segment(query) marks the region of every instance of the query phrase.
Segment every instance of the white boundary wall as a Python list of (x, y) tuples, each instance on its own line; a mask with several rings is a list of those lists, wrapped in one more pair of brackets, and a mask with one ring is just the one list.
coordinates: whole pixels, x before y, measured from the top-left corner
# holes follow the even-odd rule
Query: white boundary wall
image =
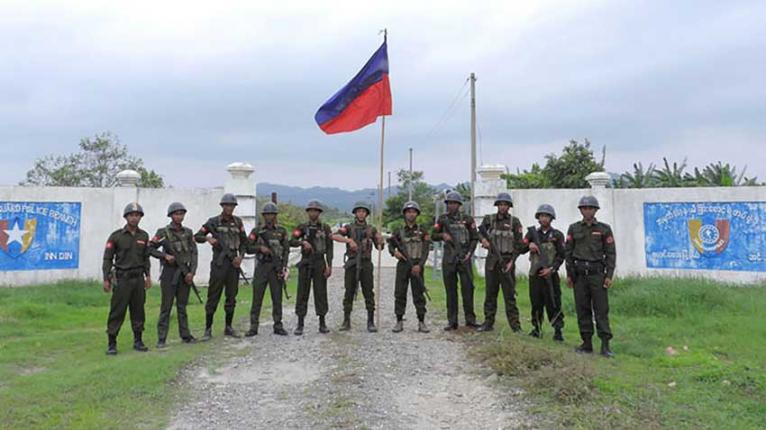
[[(512, 213), (520, 219), (525, 228), (537, 224), (534, 215), (538, 206), (543, 203), (553, 204), (558, 216), (553, 225), (565, 234), (569, 224), (581, 219), (577, 204), (582, 195), (594, 195), (599, 201), (601, 208), (596, 215), (597, 219), (612, 225), (617, 247), (617, 265), (616, 276), (700, 277), (728, 282), (766, 284), (766, 272), (711, 270), (663, 269), (649, 269), (646, 264), (643, 204), (647, 202), (766, 202), (766, 187), (653, 188), (649, 189), (612, 189), (604, 187), (608, 180), (604, 173), (589, 175), (590, 189), (527, 189), (510, 191), (514, 202)], [(503, 166), (483, 166), (479, 170), (481, 181), (477, 186), (477, 223), (486, 214), (495, 212), (493, 205), (496, 192), (506, 191), (505, 182), (498, 177), (505, 171)], [(527, 274), (529, 269), (529, 260), (526, 254), (517, 260), (517, 274)], [(487, 251), (477, 252), (477, 265), (483, 275), (483, 257)], [(766, 218), (759, 221), (762, 230), (766, 231)], [(564, 277), (563, 265), (560, 274)]]

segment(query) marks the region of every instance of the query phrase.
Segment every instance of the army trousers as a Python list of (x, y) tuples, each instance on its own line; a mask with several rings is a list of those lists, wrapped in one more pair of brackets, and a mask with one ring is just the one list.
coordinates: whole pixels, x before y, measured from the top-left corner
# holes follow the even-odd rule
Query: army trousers
[(503, 272), (504, 264), (499, 262), (491, 267), (485, 267), (485, 297), (484, 304), (485, 324), (492, 325), (494, 324), (498, 306), (498, 296), (501, 291), (505, 308), (506, 318), (511, 328), (516, 330), (520, 329), (519, 311), (516, 303), (515, 274), (515, 268), (508, 272)]
[(318, 316), (325, 316), (328, 311), (327, 286), (327, 278), (323, 275), (326, 265), (324, 261), (307, 261), (298, 263), (298, 288), (296, 298), (295, 312), (298, 317), (304, 317), (307, 315), (309, 299), (313, 283), (313, 292), (315, 311)]
[[(350, 314), (352, 310), (355, 297), (358, 286), (361, 282), (361, 289), (364, 297), (366, 310), (369, 312), (375, 312), (375, 306), (374, 287), (373, 272), (374, 268), (371, 259), (363, 259), (360, 270), (359, 279), (357, 279), (356, 264), (346, 264), (344, 276), (344, 282), (345, 290), (343, 302), (343, 309), (345, 314)], [(350, 263), (355, 260), (349, 260)]]
[(608, 316), (609, 311), (608, 298), (608, 290), (603, 287), (605, 276), (602, 272), (594, 273), (595, 272), (583, 273), (578, 271), (574, 280), (574, 296), (579, 330), (582, 339), (590, 339), (594, 333), (593, 324), (593, 317), (595, 316), (597, 333), (600, 338), (608, 340), (612, 338), (612, 333), (610, 327)]
[(142, 333), (144, 329), (145, 317), (145, 311), (144, 307), (146, 298), (144, 279), (143, 273), (137, 275), (134, 273), (129, 276), (118, 276), (115, 283), (112, 286), (112, 294), (109, 313), (107, 323), (107, 334), (117, 336), (124, 321), (126, 314), (129, 308), (130, 314), (131, 326), (134, 333)]
[(472, 261), (467, 262), (453, 263), (443, 263), (442, 267), (443, 281), (446, 292), (448, 321), (450, 325), (458, 325), (458, 278), (460, 282), (460, 287), (466, 324), (476, 324), (476, 317), (474, 311), (474, 291), (472, 267)]
[(239, 281), (239, 271), (228, 261), (224, 261), (220, 266), (212, 262), (211, 267), (210, 278), (205, 307), (207, 319), (207, 325), (212, 324), (212, 318), (216, 311), (222, 295), (225, 296), (224, 308), (226, 315), (226, 326), (231, 325), (236, 304), (236, 297), (238, 293)]
[(394, 291), (395, 305), (395, 315), (400, 318), (405, 314), (407, 302), (407, 296), (408, 284), (411, 288), (411, 293), (417, 316), (419, 320), (423, 320), (426, 313), (426, 308), (425, 287), (423, 278), (423, 272), (416, 276), (412, 274), (411, 265), (402, 261), (398, 261), (396, 268), (395, 287)]
[(166, 339), (169, 329), (170, 317), (175, 300), (177, 314), (179, 335), (183, 339), (191, 336), (189, 329), (186, 308), (188, 303), (191, 286), (186, 283), (180, 269), (176, 267), (164, 266), (163, 270), (160, 276), (161, 298), (160, 313), (157, 326), (158, 334), (158, 339)]
[(529, 280), (529, 295), (532, 309), (531, 314), (532, 322), (535, 327), (539, 327), (544, 320), (544, 311), (547, 311), (548, 320), (554, 328), (563, 328), (564, 324), (564, 316), (561, 310), (561, 292), (560, 279), (558, 273), (551, 273), (549, 280), (537, 275), (530, 275)]
[(282, 321), (282, 280), (278, 278), (278, 274), (274, 267), (271, 263), (264, 263), (256, 266), (252, 282), (253, 288), (253, 298), (250, 313), (250, 319), (251, 327), (257, 327), (259, 323), (259, 319), (266, 290), (269, 289), (272, 305), (272, 315), (275, 326), (281, 325)]

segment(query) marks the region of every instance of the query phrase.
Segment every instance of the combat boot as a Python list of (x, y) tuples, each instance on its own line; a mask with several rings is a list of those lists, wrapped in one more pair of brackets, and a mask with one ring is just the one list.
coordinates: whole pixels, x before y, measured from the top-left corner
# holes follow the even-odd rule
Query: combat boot
[(142, 333), (140, 332), (134, 332), (134, 347), (133, 345), (134, 350), (141, 352), (145, 352), (149, 350), (148, 349), (144, 344), (142, 340)]
[(159, 338), (156, 346), (158, 349), (162, 349), (166, 347), (166, 339), (164, 338)]
[(197, 341), (197, 340), (194, 336), (190, 335), (187, 336), (182, 338), (182, 342), (188, 344), (196, 343)]
[(367, 327), (367, 331), (371, 333), (373, 333), (378, 331), (374, 323), (374, 311), (368, 311)]
[(227, 325), (224, 330), (224, 335), (227, 336), (235, 338), (240, 338), (240, 336), (236, 331), (231, 325)]
[(208, 341), (212, 339), (212, 328), (211, 326), (207, 326), (201, 339), (203, 342)]
[(338, 329), (341, 331), (347, 331), (351, 329), (350, 318), (350, 313), (344, 313), (344, 318), (341, 327)]
[(319, 328), (318, 330), (319, 332), (324, 334), (329, 333), (329, 330), (326, 325), (324, 316), (320, 316), (319, 319)]
[(429, 333), (430, 331), (427, 326), (423, 319), (420, 319), (418, 323), (418, 332), (425, 333)]
[(610, 350), (609, 345), (609, 340), (607, 339), (602, 339), (600, 353), (603, 356), (607, 358), (612, 358), (614, 357), (614, 353)]
[(541, 337), (541, 333), (539, 328), (538, 326), (534, 326), (532, 330), (530, 331), (529, 336), (537, 338), (539, 338)]
[(591, 337), (583, 337), (583, 341), (581, 345), (576, 348), (575, 347), (575, 352), (582, 353), (592, 353), (593, 351)]
[(493, 321), (489, 320), (485, 320), (483, 324), (482, 325), (478, 327), (477, 331), (480, 332), (486, 332), (493, 331)]
[(117, 347), (116, 336), (112, 335), (108, 335), (108, 347), (106, 353), (108, 355), (116, 355), (117, 353)]
[(280, 322), (279, 322), (274, 324), (273, 329), (274, 334), (282, 336), (286, 336), (288, 334), (286, 330), (283, 327), (282, 323)]
[(555, 331), (553, 336), (553, 340), (559, 342), (563, 342), (564, 340), (561, 328), (556, 326)]
[(258, 322), (254, 322), (256, 323), (251, 323), (250, 329), (246, 332), (245, 336), (248, 337), (252, 337), (258, 334), (258, 330), (259, 326)]
[(403, 330), (403, 322), (400, 316), (399, 318), (398, 316), (397, 321), (393, 329), (392, 328), (392, 332), (397, 333), (404, 331)]
[(458, 324), (456, 323), (450, 323), (442, 329), (445, 331), (454, 331), (458, 329)]
[(303, 315), (298, 317), (298, 322), (297, 326), (294, 331), (294, 335), (302, 335), (304, 331), (304, 319)]

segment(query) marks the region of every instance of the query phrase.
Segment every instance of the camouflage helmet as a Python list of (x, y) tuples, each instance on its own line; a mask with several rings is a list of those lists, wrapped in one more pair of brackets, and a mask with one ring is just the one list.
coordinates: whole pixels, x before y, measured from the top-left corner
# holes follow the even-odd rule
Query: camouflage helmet
[(167, 212), (167, 216), (171, 216), (174, 212), (183, 211), (184, 213), (188, 211), (187, 210), (183, 204), (179, 202), (174, 202), (169, 205)]
[(219, 204), (222, 205), (231, 204), (229, 205), (234, 205), (236, 206), (238, 204), (237, 199), (235, 195), (230, 193), (225, 193), (222, 197)]
[(461, 205), (463, 204), (463, 199), (460, 193), (459, 193), (455, 191), (451, 191), (446, 194), (445, 201), (444, 199), (445, 204), (451, 202), (456, 202)]
[(144, 216), (144, 212), (142, 207), (141, 206), (141, 205), (136, 202), (132, 202), (127, 205), (124, 209), (123, 213), (123, 217), (127, 217), (130, 213), (138, 213), (142, 216)]
[(552, 205), (548, 204), (541, 204), (538, 208), (535, 214), (535, 218), (537, 219), (541, 214), (546, 214), (552, 217), (550, 218), (555, 220), (556, 216), (555, 211)]
[(501, 203), (507, 203), (510, 207), (511, 205), (512, 208), (513, 204), (512, 198), (510, 194), (506, 192), (500, 192), (497, 196), (494, 205), (497, 206)]
[(323, 211), (322, 203), (318, 200), (311, 200), (306, 204), (305, 209), (307, 211), (313, 209), (317, 210), (321, 212)]
[(588, 195), (584, 196), (580, 199), (578, 204), (578, 208), (589, 207), (593, 207), (599, 209), (600, 207), (597, 199), (593, 196), (586, 196)]
[(404, 213), (409, 209), (415, 209), (419, 215), (422, 212), (418, 203), (414, 201), (409, 201), (404, 204), (402, 209), (402, 213)]
[(265, 215), (266, 214), (278, 214), (278, 208), (276, 204), (272, 202), (267, 202), (263, 207), (261, 211), (261, 214)]
[(355, 213), (357, 209), (361, 208), (366, 210), (368, 215), (372, 212), (369, 204), (365, 202), (360, 201), (355, 203), (353, 207), (351, 213)]

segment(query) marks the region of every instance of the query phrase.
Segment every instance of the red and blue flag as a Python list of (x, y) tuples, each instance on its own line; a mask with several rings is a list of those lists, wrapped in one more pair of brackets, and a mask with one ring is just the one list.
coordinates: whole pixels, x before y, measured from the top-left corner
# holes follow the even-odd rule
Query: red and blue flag
[(316, 122), (325, 133), (330, 134), (353, 131), (375, 122), (378, 116), (392, 115), (392, 99), (388, 74), (389, 70), (387, 51), (387, 43), (384, 39), (383, 43), (353, 79), (321, 106), (315, 115)]

